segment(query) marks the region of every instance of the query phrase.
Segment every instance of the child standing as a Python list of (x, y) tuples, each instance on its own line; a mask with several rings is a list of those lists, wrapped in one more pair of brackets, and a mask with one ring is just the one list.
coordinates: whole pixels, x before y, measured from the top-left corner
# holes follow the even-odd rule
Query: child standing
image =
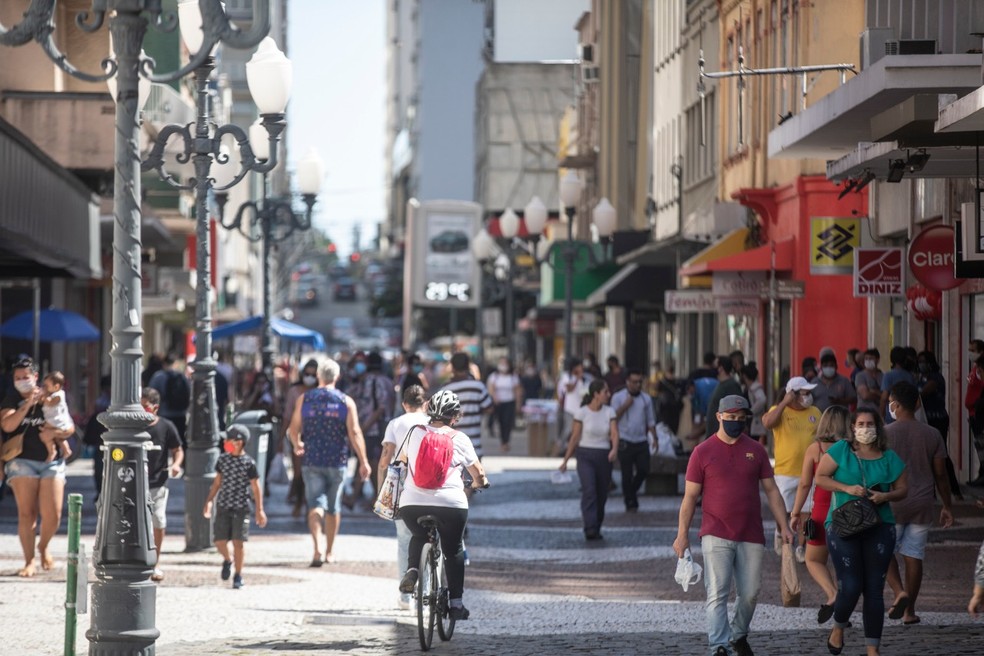
[[(65, 379), (61, 371), (53, 371), (44, 377), (43, 382), (42, 409), (45, 421), (49, 425), (60, 431), (74, 430), (74, 423), (69, 413), (63, 388)], [(47, 462), (54, 461), (59, 447), (63, 458), (68, 458), (73, 452), (65, 440), (55, 440), (41, 431), (41, 440), (48, 452)]]
[[(216, 467), (216, 476), (210, 489), (203, 513), (206, 518), (211, 518), (214, 500), (216, 508), (214, 526), (214, 542), (223, 559), (221, 577), (223, 581), (228, 580), (234, 563), (233, 589), (243, 588), (242, 570), (244, 559), (244, 544), (248, 539), (250, 507), (250, 489), (256, 505), (256, 523), (261, 528), (265, 527), (267, 519), (263, 507), (263, 497), (259, 488), (258, 475), (255, 461), (244, 453), (245, 444), (249, 437), (249, 431), (244, 425), (234, 424), (228, 427), (224, 453), (220, 455)], [(233, 559), (229, 555), (228, 543), (231, 539), (233, 546)]]

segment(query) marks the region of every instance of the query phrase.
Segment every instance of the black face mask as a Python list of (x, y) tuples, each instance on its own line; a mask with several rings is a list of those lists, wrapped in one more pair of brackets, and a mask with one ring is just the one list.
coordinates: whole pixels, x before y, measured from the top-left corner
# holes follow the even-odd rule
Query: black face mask
[(629, 395), (635, 397), (639, 396), (641, 393), (641, 389), (639, 390), (634, 390), (636, 391), (629, 390)]

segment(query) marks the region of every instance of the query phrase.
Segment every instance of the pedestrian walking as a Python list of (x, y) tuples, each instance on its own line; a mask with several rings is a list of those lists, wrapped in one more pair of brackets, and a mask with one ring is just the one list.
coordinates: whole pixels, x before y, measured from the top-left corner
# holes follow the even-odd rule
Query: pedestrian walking
[[(748, 401), (741, 395), (729, 395), (719, 402), (717, 416), (719, 431), (695, 448), (688, 463), (684, 496), (679, 512), (678, 533), (673, 545), (674, 552), (681, 559), (690, 546), (689, 531), (699, 498), (702, 498), (702, 518), (699, 533), (704, 560), (708, 643), (710, 656), (731, 656), (752, 656), (753, 652), (748, 641), (749, 629), (754, 613), (761, 584), (765, 537), (762, 519), (760, 489), (765, 492), (770, 509), (785, 543), (792, 543), (792, 537), (786, 524), (785, 508), (774, 479), (768, 454), (763, 447), (744, 432), (750, 409)], [(736, 588), (735, 614), (729, 625), (727, 606), (732, 586)]]
[[(216, 467), (216, 476), (211, 486), (203, 511), (204, 517), (210, 518), (215, 515), (213, 526), (214, 543), (223, 559), (220, 577), (224, 581), (229, 580), (234, 565), (233, 589), (241, 589), (244, 584), (242, 573), (245, 557), (244, 546), (249, 537), (250, 511), (250, 499), (251, 493), (255, 506), (255, 520), (259, 528), (265, 527), (267, 520), (263, 507), (263, 497), (259, 485), (256, 463), (244, 450), (250, 434), (248, 428), (240, 424), (232, 424), (227, 428), (225, 453), (220, 454)], [(230, 555), (229, 541), (234, 545)]]
[(716, 358), (717, 384), (712, 393), (707, 406), (704, 428), (705, 438), (711, 436), (718, 431), (717, 408), (722, 398), (733, 395), (745, 396), (740, 383), (735, 378), (734, 362), (731, 357), (722, 355)]
[(763, 386), (759, 379), (759, 372), (755, 362), (750, 362), (741, 369), (742, 379), (750, 405), (751, 415), (751, 421), (748, 434), (768, 449), (767, 440), (767, 432), (762, 422), (762, 417), (768, 407), (767, 397)]
[[(38, 385), (38, 368), (31, 358), (24, 358), (12, 364), (13, 390), (0, 403), (0, 420), (7, 459), (4, 468), (7, 483), (14, 494), (18, 512), (18, 534), (24, 558), (24, 565), (18, 572), (18, 577), (31, 578), (36, 574), (35, 540), (38, 518), (40, 513), (40, 533), (36, 547), (43, 571), (53, 569), (55, 561), (48, 547), (60, 524), (65, 486), (65, 461), (61, 458), (49, 461), (46, 441), (62, 440), (72, 435), (72, 430), (59, 430), (46, 424), (41, 402), (43, 391)], [(18, 437), (21, 443), (19, 450), (15, 447)], [(14, 445), (6, 446), (13, 441)]]
[(814, 405), (822, 412), (832, 405), (839, 405), (848, 407), (855, 402), (857, 395), (856, 390), (849, 378), (838, 373), (836, 356), (832, 349), (824, 353), (820, 360), (820, 375), (813, 381), (818, 385), (813, 389)]
[[(786, 383), (786, 395), (762, 417), (764, 427), (773, 431), (775, 464), (775, 479), (788, 513), (792, 514), (806, 450), (813, 443), (821, 413), (813, 404), (812, 390), (817, 386), (802, 377), (793, 377)], [(800, 531), (795, 555), (800, 563), (805, 561), (805, 537)], [(808, 498), (801, 512), (799, 527), (803, 527), (812, 508), (812, 500)], [(774, 536), (774, 551), (781, 555), (781, 541), (778, 531)]]
[(92, 410), (85, 422), (83, 434), (83, 443), (88, 447), (92, 447), (93, 472), (92, 477), (94, 489), (93, 502), (97, 502), (101, 493), (104, 465), (103, 441), (102, 436), (107, 429), (98, 419), (99, 415), (109, 409), (111, 401), (111, 379), (109, 375), (105, 375), (100, 378), (100, 391)]
[(650, 473), (650, 445), (657, 445), (656, 422), (652, 399), (648, 394), (642, 393), (643, 379), (642, 371), (631, 367), (627, 372), (626, 385), (622, 390), (615, 392), (611, 399), (611, 408), (615, 410), (618, 432), (618, 457), (621, 475), (621, 484), (626, 512), (637, 512), (639, 507), (638, 492)]
[(458, 352), (452, 355), (450, 363), (452, 372), (451, 379), (440, 389), (454, 392), (459, 401), (460, 407), (460, 416), (455, 424), (459, 431), (470, 437), (474, 451), (480, 460), (483, 454), (481, 446), (481, 425), (483, 416), (491, 414), (493, 408), (492, 399), (486, 387), (482, 382), (471, 375), (470, 368), (470, 359), (467, 353)]
[(505, 357), (499, 359), (496, 370), (489, 375), (486, 385), (493, 404), (492, 423), (498, 425), (502, 452), (509, 453), (511, 436), (516, 420), (517, 406), (522, 403), (523, 392), (519, 376), (514, 372), (511, 362)]
[(617, 356), (613, 354), (607, 358), (606, 363), (608, 369), (604, 376), (604, 379), (613, 395), (619, 392), (626, 386), (627, 372), (625, 368), (621, 365)]
[[(815, 479), (818, 486), (832, 492), (831, 512), (825, 527), (829, 549), (839, 585), (834, 605), (834, 626), (827, 640), (828, 651), (836, 656), (841, 653), (845, 645), (844, 631), (861, 595), (864, 594), (863, 617), (865, 640), (868, 656), (878, 656), (884, 620), (884, 606), (883, 591), (886, 573), (896, 543), (895, 520), (889, 502), (904, 499), (907, 493), (907, 479), (905, 465), (895, 452), (888, 449), (888, 440), (879, 410), (862, 406), (855, 413), (852, 420), (854, 440), (836, 442), (822, 457)], [(843, 504), (862, 497), (869, 499), (876, 507), (881, 522), (851, 537), (841, 537), (831, 528), (833, 515)]]
[(178, 431), (183, 447), (187, 447), (186, 431), (187, 425), (187, 416), (190, 405), (191, 395), (191, 390), (189, 382), (184, 372), (184, 364), (179, 359), (178, 355), (172, 352), (164, 356), (161, 369), (156, 372), (151, 376), (147, 385), (159, 391), (161, 401), (159, 415), (173, 422)]
[[(413, 384), (402, 390), (402, 406), (405, 413), (390, 421), (385, 430), (377, 473), (378, 484), (381, 485), (387, 474), (387, 470), (410, 431), (415, 426), (428, 424), (429, 417), (425, 412), (425, 391), (421, 385)], [(398, 573), (406, 572), (408, 568), (408, 552), (411, 533), (403, 521), (396, 520), (395, 524), (397, 537), (397, 555)], [(411, 594), (401, 592), (398, 602), (400, 609), (408, 609), (411, 599)], [(401, 459), (405, 459), (408, 454), (400, 452)]]
[(605, 515), (605, 508), (612, 478), (612, 464), (617, 457), (619, 446), (619, 437), (615, 411), (608, 405), (610, 393), (604, 379), (598, 378), (591, 382), (582, 400), (582, 405), (574, 416), (571, 438), (559, 470), (566, 473), (568, 461), (576, 454), (577, 460), (577, 472), (581, 486), (581, 510), (585, 540), (602, 540), (601, 529)]
[[(168, 478), (180, 476), (184, 455), (176, 427), (168, 419), (158, 416), (160, 405), (160, 394), (152, 387), (144, 387), (141, 392), (141, 405), (145, 411), (154, 416), (154, 420), (146, 429), (154, 449), (147, 449), (147, 476), (149, 491), (149, 499), (155, 547), (157, 552), (154, 569), (151, 576), (152, 581), (158, 582), (164, 580), (164, 574), (160, 566), (160, 558), (167, 525), (166, 511), (169, 493), (167, 486)], [(170, 466), (168, 462), (169, 455), (171, 459)]]
[(857, 406), (870, 406), (877, 407), (881, 398), (881, 383), (884, 373), (879, 369), (880, 353), (877, 348), (868, 348), (863, 355), (863, 369), (857, 373), (854, 379), (857, 395)]
[(566, 364), (566, 368), (559, 378), (556, 391), (560, 409), (558, 427), (558, 438), (551, 455), (563, 454), (568, 446), (573, 428), (574, 418), (581, 405), (581, 400), (588, 390), (588, 384), (583, 363), (575, 358), (570, 358)]
[[(978, 612), (984, 611), (984, 542), (982, 542), (977, 558), (974, 573), (974, 583), (972, 596), (968, 604), (968, 611), (972, 617), (976, 617)], [(978, 500), (976, 504), (978, 508), (984, 508), (984, 501)]]
[(978, 470), (976, 478), (971, 472), (972, 480), (967, 484), (974, 487), (984, 486), (984, 416), (980, 416), (977, 411), (981, 401), (984, 396), (984, 341), (976, 339), (971, 341), (968, 356), (970, 360), (970, 369), (967, 380), (967, 387), (965, 395), (965, 405), (969, 412), (969, 425), (975, 450), (978, 457)]
[[(465, 483), (461, 474), (463, 467), (467, 469), (476, 488), (488, 486), (488, 479), (467, 435), (454, 428), (461, 411), (460, 401), (454, 392), (444, 389), (433, 395), (427, 405), (428, 420), (426, 426), (419, 426), (411, 432), (407, 445), (408, 462), (412, 464), (400, 501), (401, 520), (412, 534), (408, 551), (409, 566), (400, 582), (399, 589), (402, 594), (412, 593), (419, 576), (418, 565), (424, 544), (428, 538), (428, 531), (417, 522), (422, 516), (433, 515), (439, 520), (441, 545), (446, 569), (449, 606), (449, 616), (456, 621), (468, 620), (470, 613), (463, 603), (465, 560), (463, 537), (468, 515), (469, 500), (464, 491)], [(452, 443), (442, 445), (451, 451), (449, 462), (441, 462), (443, 471), (436, 471), (436, 461), (426, 455), (432, 449), (421, 449), (425, 442), (430, 446), (440, 446), (441, 435)], [(428, 472), (434, 476), (428, 480), (417, 479)]]
[[(318, 361), (312, 358), (305, 362), (299, 374), (298, 380), (288, 388), (285, 398), (282, 420), (283, 428), (282, 438), (288, 441), (287, 432), (298, 400), (307, 392), (318, 387)], [(301, 457), (297, 455), (290, 449), (292, 476), (288, 490), (287, 502), (293, 506), (292, 514), (296, 517), (300, 517), (305, 500), (305, 492)]]
[[(333, 563), (333, 545), (339, 529), (342, 488), (350, 452), (356, 457), (359, 476), (364, 480), (372, 474), (354, 400), (334, 387), (341, 369), (335, 360), (325, 359), (318, 368), (319, 386), (306, 392), (296, 401), (288, 431), (294, 454), (300, 457), (305, 488), (308, 526), (313, 542), (313, 555), (309, 567), (321, 567), (323, 563)], [(321, 536), (325, 538), (325, 550), (321, 550)]]
[(818, 609), (817, 620), (822, 625), (832, 617), (837, 590), (837, 585), (828, 567), (828, 550), (825, 526), (831, 503), (831, 492), (814, 485), (816, 471), (823, 456), (836, 441), (853, 439), (851, 428), (850, 412), (844, 406), (832, 405), (825, 410), (818, 422), (815, 441), (806, 449), (798, 489), (791, 515), (790, 526), (793, 533), (800, 533), (804, 506), (812, 490), (812, 507), (808, 520), (811, 530), (806, 530), (805, 564), (810, 575), (824, 593), (826, 600)]
[[(367, 355), (356, 359), (358, 378), (356, 384), (351, 387), (349, 392), (354, 400), (358, 411), (358, 423), (365, 441), (365, 450), (371, 473), (377, 467), (381, 452), (384, 431), (392, 416), (395, 403), (394, 382), (382, 373), (382, 356), (375, 350)], [(367, 502), (370, 506), (378, 493), (376, 478), (369, 475), (364, 475), (358, 469), (352, 481), (352, 497), (343, 501), (348, 508), (353, 508), (362, 495), (363, 483), (370, 479), (374, 491), (372, 499)]]
[(948, 529), (952, 524), (951, 495), (946, 472), (946, 450), (940, 433), (933, 427), (916, 420), (915, 414), (920, 395), (915, 386), (903, 381), (895, 384), (890, 392), (889, 412), (896, 420), (886, 430), (889, 448), (897, 454), (906, 466), (909, 493), (904, 499), (892, 503), (891, 508), (896, 520), (896, 553), (901, 556), (905, 571), (903, 583), (897, 558), (892, 557), (888, 570), (888, 583), (896, 595), (889, 615), (900, 615), (904, 624), (908, 625), (920, 623), (915, 607), (922, 581), (926, 545), (931, 525), (937, 517), (935, 505), (937, 493), (942, 502), (942, 508), (938, 516), (940, 526)]
[[(919, 371), (917, 382), (921, 402), (926, 414), (926, 422), (940, 432), (944, 446), (948, 450), (948, 437), (950, 418), (947, 408), (946, 389), (946, 382), (935, 355), (930, 351), (921, 351), (917, 357), (917, 364)], [(951, 493), (954, 498), (959, 500), (963, 499), (952, 460), (947, 452), (946, 463), (947, 475)]]
[(881, 413), (884, 425), (889, 425), (894, 421), (888, 412), (888, 403), (890, 390), (897, 382), (904, 381), (916, 386), (916, 379), (908, 369), (908, 356), (905, 347), (896, 346), (891, 349), (890, 354), (891, 369), (883, 374), (881, 382), (881, 397), (879, 403), (879, 409)]

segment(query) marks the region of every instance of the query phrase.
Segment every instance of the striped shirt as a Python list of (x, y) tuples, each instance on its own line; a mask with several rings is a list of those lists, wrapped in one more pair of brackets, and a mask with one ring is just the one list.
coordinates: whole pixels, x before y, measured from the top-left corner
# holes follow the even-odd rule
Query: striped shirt
[(482, 382), (469, 378), (448, 382), (442, 389), (449, 390), (457, 394), (461, 408), (461, 418), (454, 426), (454, 428), (469, 436), (478, 458), (482, 456), (481, 441), (481, 426), (483, 411), (492, 406), (492, 401), (486, 387)]

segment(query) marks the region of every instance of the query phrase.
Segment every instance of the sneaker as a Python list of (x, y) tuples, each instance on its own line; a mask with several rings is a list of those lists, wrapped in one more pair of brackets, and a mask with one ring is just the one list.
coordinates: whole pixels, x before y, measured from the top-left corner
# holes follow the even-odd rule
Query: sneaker
[(221, 574), (221, 579), (224, 581), (229, 580), (231, 575), (232, 561), (224, 561), (222, 565)]
[(715, 652), (714, 656), (730, 656), (729, 653), (725, 647), (721, 646), (719, 646), (717, 650)]
[(754, 656), (753, 652), (748, 644), (747, 637), (743, 637), (731, 643), (735, 651), (736, 656)]
[(158, 582), (162, 581), (164, 579), (164, 575), (163, 571), (159, 568), (155, 567), (150, 578), (151, 581)]
[(806, 563), (805, 547), (801, 545), (795, 548), (795, 558), (797, 562), (802, 563)]
[(232, 587), (235, 589), (239, 589), (243, 587), (244, 583), (241, 574), (234, 574)]
[(464, 562), (464, 566), (470, 566), (470, 560), (467, 549), (463, 549)]
[(409, 594), (404, 594), (402, 592), (398, 599), (398, 608), (402, 610), (409, 610), (410, 607), (411, 597)]
[(469, 619), (470, 613), (468, 609), (463, 606), (457, 607), (452, 606), (449, 611), (449, 617), (456, 621), (461, 621)]
[(418, 577), (418, 571), (415, 567), (407, 570), (400, 582), (399, 587), (399, 591), (405, 594), (409, 594), (413, 593), (417, 583)]
[(782, 548), (783, 540), (781, 534), (778, 532), (774, 532), (774, 551), (777, 555), (781, 556), (782, 552)]

